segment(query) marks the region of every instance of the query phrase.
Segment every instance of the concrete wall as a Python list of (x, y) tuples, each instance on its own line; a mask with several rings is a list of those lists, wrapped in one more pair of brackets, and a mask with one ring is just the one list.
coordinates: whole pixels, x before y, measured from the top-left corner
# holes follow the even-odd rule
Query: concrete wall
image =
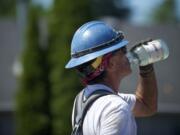
[(14, 75), (13, 74), (13, 65), (15, 61), (18, 57), (18, 55), (20, 51), (20, 46), (18, 40), (18, 29), (16, 21), (12, 19), (3, 19), (5, 20), (0, 20), (0, 111), (12, 111), (14, 105), (14, 101), (16, 89), (16, 79)]

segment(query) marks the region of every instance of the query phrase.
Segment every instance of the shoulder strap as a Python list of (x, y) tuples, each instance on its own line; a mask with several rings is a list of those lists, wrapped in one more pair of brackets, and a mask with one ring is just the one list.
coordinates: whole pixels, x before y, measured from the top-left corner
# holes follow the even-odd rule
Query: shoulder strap
[(84, 94), (84, 90), (82, 90), (77, 96), (75, 100), (74, 115), (74, 121), (73, 126), (74, 126), (72, 134), (73, 135), (78, 134), (76, 133), (77, 131), (79, 135), (82, 134), (82, 127), (84, 119), (85, 116), (88, 110), (95, 101), (96, 100), (100, 97), (111, 94), (113, 94), (112, 92), (105, 90), (97, 90), (90, 95), (89, 97), (85, 97)]

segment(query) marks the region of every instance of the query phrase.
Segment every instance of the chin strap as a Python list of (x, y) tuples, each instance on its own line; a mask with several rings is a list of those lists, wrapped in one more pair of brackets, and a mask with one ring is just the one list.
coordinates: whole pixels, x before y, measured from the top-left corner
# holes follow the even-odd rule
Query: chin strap
[(85, 85), (90, 81), (94, 79), (105, 71), (105, 69), (106, 69), (109, 62), (110, 57), (111, 59), (112, 53), (110, 53), (106, 55), (102, 57), (102, 56), (97, 58), (91, 65), (94, 69), (95, 67), (95, 71), (91, 73), (82, 79), (83, 84), (85, 84)]

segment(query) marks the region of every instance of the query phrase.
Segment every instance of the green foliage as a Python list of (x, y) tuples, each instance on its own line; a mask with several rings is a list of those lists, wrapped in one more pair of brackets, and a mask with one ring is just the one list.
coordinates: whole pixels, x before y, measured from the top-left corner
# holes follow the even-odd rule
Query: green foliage
[(15, 16), (15, 15), (16, 11), (15, 13), (16, 9), (16, 0), (0, 0), (0, 16)]
[(156, 11), (155, 9), (154, 18), (154, 20), (158, 23), (173, 23), (177, 21), (175, 13), (175, 0), (165, 0), (163, 4), (158, 7)]
[(78, 79), (76, 73), (65, 69), (65, 65), (70, 58), (70, 47), (72, 36), (76, 29), (81, 25), (89, 20), (91, 16), (89, 0), (81, 0), (77, 1), (69, 0), (54, 0), (54, 6), (51, 13), (49, 17), (49, 31), (50, 35), (49, 42), (50, 43), (49, 48), (49, 60), (50, 70), (50, 82), (52, 95), (51, 96), (51, 102), (52, 124), (52, 135), (65, 135), (70, 134), (71, 130), (71, 116), (73, 101), (77, 92), (81, 90), (81, 87)]
[(129, 7), (125, 6), (124, 3), (126, 1), (122, 0), (91, 0), (92, 4), (91, 3), (93, 14), (93, 16), (99, 17), (106, 16), (112, 16), (117, 17), (123, 19), (125, 19), (129, 17), (131, 11)]
[(39, 44), (39, 39), (38, 18), (39, 18), (38, 11), (36, 8), (31, 8), (29, 12), (28, 21), (28, 25), (26, 41), (26, 45), (24, 48), (22, 58), (22, 62), (23, 72), (20, 78), (19, 79), (19, 89), (17, 95), (16, 117), (17, 119), (17, 135), (49, 135), (50, 133), (50, 124), (49, 103), (48, 74), (48, 70), (46, 60), (46, 51), (42, 50)]
[(63, 135), (70, 134), (71, 130), (71, 115), (73, 102), (76, 94), (81, 90), (81, 86), (78, 78), (75, 72), (69, 71), (64, 68), (66, 64), (70, 58), (70, 42), (73, 34), (78, 27), (89, 20), (91, 16), (89, 0), (80, 0), (76, 2), (72, 0), (55, 0), (52, 10), (49, 15), (49, 27), (49, 44), (46, 51), (41, 48), (39, 44), (39, 36), (38, 20), (39, 16), (37, 12), (42, 14), (42, 13), (33, 8), (30, 11), (28, 23), (27, 37), (26, 39), (27, 43), (24, 49), (23, 54), (22, 61), (23, 69), (23, 73), (20, 78), (20, 83), (19, 90), (17, 96), (17, 135)]

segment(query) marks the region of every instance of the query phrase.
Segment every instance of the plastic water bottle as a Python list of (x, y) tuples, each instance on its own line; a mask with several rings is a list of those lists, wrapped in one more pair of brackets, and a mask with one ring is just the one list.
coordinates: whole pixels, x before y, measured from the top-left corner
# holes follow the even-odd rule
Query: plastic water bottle
[(134, 47), (130, 49), (130, 51), (126, 54), (129, 61), (132, 65), (135, 64), (139, 64), (137, 65), (143, 66), (153, 63), (157, 62), (158, 61), (166, 59), (169, 55), (169, 50), (166, 44), (163, 40), (157, 39), (159, 40), (154, 40), (147, 42), (145, 42)]

